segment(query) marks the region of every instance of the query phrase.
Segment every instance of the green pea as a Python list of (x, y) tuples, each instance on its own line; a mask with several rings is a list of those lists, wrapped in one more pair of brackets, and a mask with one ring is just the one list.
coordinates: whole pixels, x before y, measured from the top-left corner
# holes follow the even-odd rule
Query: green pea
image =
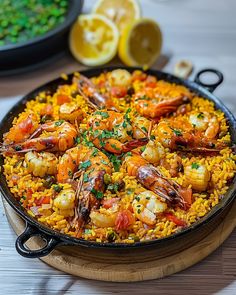
[(30, 39), (46, 33), (51, 30), (56, 26), (63, 22), (64, 22), (66, 13), (67, 13), (69, 1), (61, 0), (0, 0), (0, 11), (4, 11), (4, 14), (0, 14), (0, 46), (10, 43), (17, 43), (26, 41)]

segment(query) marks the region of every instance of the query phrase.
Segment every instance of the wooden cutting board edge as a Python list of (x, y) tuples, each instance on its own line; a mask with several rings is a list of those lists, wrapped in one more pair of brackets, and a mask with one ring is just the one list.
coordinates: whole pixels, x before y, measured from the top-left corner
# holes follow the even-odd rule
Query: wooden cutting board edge
[[(131, 282), (149, 280), (161, 278), (181, 271), (193, 265), (202, 260), (219, 247), (228, 237), (236, 226), (236, 202), (234, 202), (228, 214), (215, 230), (211, 232), (208, 236), (200, 241), (196, 244), (186, 249), (179, 253), (163, 258), (145, 262), (133, 263), (132, 262), (125, 264), (114, 263), (110, 257), (104, 262), (96, 262), (82, 256), (81, 252), (75, 253), (76, 246), (66, 246), (68, 251), (63, 251), (63, 247), (59, 247), (49, 254), (48, 256), (40, 258), (45, 263), (57, 269), (67, 273), (89, 279), (105, 281), (120, 282)], [(18, 235), (24, 231), (25, 223), (3, 198), (3, 202), (7, 218), (14, 231)], [(32, 238), (27, 242), (27, 246), (34, 249), (40, 247), (43, 242), (36, 238)], [(71, 247), (73, 255), (69, 255), (68, 247)]]

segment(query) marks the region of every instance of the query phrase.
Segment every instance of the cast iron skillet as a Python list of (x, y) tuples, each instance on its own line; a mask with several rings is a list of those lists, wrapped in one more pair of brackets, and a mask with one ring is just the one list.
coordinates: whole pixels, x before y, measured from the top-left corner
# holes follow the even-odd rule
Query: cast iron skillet
[[(233, 180), (228, 191), (222, 200), (205, 216), (189, 227), (179, 232), (165, 238), (144, 242), (137, 242), (133, 244), (111, 243), (100, 243), (74, 238), (58, 232), (40, 223), (27, 214), (11, 193), (6, 182), (5, 176), (1, 172), (0, 179), (1, 191), (3, 196), (12, 207), (26, 222), (26, 227), (24, 232), (16, 239), (16, 250), (23, 256), (31, 258), (40, 257), (47, 255), (57, 246), (62, 245), (78, 245), (93, 248), (112, 249), (116, 251), (123, 249), (135, 249), (145, 247), (157, 247), (169, 245), (179, 239), (184, 239), (184, 242), (188, 234), (194, 234), (205, 227), (215, 218), (228, 208), (235, 196), (236, 186), (236, 176)], [(221, 109), (226, 115), (229, 125), (233, 143), (236, 143), (236, 121), (233, 115), (224, 105), (221, 101), (212, 94), (216, 87), (222, 83), (223, 79), (222, 73), (213, 69), (206, 69), (199, 72), (196, 76), (194, 82), (180, 79), (172, 75), (162, 72), (154, 70), (148, 70), (147, 73), (155, 76), (166, 81), (179, 84), (184, 85), (196, 93), (214, 102), (217, 108)], [(58, 86), (69, 82), (58, 78), (38, 88), (27, 95), (12, 108), (4, 118), (0, 125), (0, 141), (2, 141), (3, 134), (8, 131), (14, 118), (23, 110), (27, 101), (32, 99), (40, 92), (46, 90), (55, 91)], [(25, 245), (26, 241), (33, 236), (39, 236), (45, 241), (45, 245), (42, 249), (36, 250), (29, 250)], [(218, 76), (218, 81), (212, 85), (204, 84), (200, 79), (201, 75), (208, 72), (213, 73)], [(81, 72), (88, 77), (99, 75), (103, 71), (109, 71), (118, 67), (108, 67), (101, 69), (91, 69)], [(130, 72), (136, 69), (130, 68), (122, 67)], [(3, 156), (0, 159), (0, 165), (3, 166)], [(72, 73), (69, 77), (69, 81), (73, 77)]]
[(62, 51), (67, 48), (68, 38), (68, 34), (70, 27), (75, 21), (77, 17), (81, 11), (83, 4), (83, 0), (70, 0), (68, 9), (67, 13), (65, 17), (65, 21), (54, 28), (45, 34), (41, 36), (36, 37), (24, 42), (17, 44), (12, 44), (0, 46), (0, 76), (19, 73), (26, 69), (38, 67), (41, 62), (45, 63), (46, 59), (48, 63), (48, 60), (52, 55), (57, 56), (61, 55)]

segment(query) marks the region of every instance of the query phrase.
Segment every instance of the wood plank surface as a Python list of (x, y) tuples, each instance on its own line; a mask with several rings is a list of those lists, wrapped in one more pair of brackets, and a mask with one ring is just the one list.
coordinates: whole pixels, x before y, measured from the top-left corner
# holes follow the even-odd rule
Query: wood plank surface
[[(163, 279), (136, 283), (112, 283), (93, 281), (73, 277), (53, 269), (38, 260), (30, 260), (20, 257), (16, 252), (14, 246), (16, 236), (8, 225), (1, 203), (0, 208), (0, 294), (46, 294), (132, 294), (201, 294), (236, 294), (236, 230), (222, 246), (202, 262), (182, 272)], [(164, 37), (163, 55), (156, 65), (160, 69), (164, 64), (163, 70), (171, 72), (176, 61), (183, 58), (191, 60), (194, 65), (194, 72), (192, 76), (199, 70), (205, 67), (214, 67), (219, 69), (224, 73), (225, 81), (215, 92), (236, 115), (235, 93), (236, 77), (235, 73), (236, 65), (236, 57), (235, 53), (236, 43), (236, 0), (230, 0), (221, 1), (216, 0), (141, 0), (144, 15), (155, 19), (160, 23)], [(79, 65), (67, 54), (64, 58), (42, 69), (29, 73), (16, 76), (0, 78), (0, 118), (2, 118), (9, 108), (24, 94), (43, 83), (56, 77), (62, 72), (70, 72), (78, 69)], [(84, 11), (88, 11), (94, 1), (86, 0)]]

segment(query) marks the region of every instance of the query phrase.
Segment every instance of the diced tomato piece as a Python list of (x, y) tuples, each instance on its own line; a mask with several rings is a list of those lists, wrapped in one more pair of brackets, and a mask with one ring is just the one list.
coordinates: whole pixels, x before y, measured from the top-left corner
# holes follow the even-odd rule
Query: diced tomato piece
[(57, 94), (57, 103), (58, 105), (62, 105), (62, 104), (71, 102), (71, 100), (69, 96), (63, 94), (59, 94), (58, 96)]
[(48, 196), (43, 196), (45, 197), (41, 197), (39, 200), (35, 200), (36, 207), (37, 206), (39, 206), (43, 204), (50, 204), (50, 197)]
[(40, 112), (41, 115), (52, 115), (53, 113), (53, 106), (50, 104), (46, 104), (45, 107), (42, 108)]
[(120, 98), (124, 97), (127, 93), (127, 91), (126, 87), (120, 86), (115, 86), (113, 87), (112, 87), (111, 91), (111, 95), (114, 97)]
[(189, 189), (181, 189), (180, 191), (180, 195), (181, 195), (185, 202), (184, 210), (186, 210), (190, 208), (194, 200), (193, 201), (192, 189), (188, 188)]
[(156, 82), (146, 82), (146, 86), (151, 88), (155, 88), (157, 86)]
[(28, 117), (29, 118), (27, 118), (21, 122), (19, 123), (18, 127), (22, 133), (28, 133), (32, 130), (33, 126), (33, 124), (32, 119)]
[(110, 198), (112, 199), (103, 200), (102, 203), (104, 208), (108, 209), (112, 207), (113, 205), (119, 201), (119, 198)]
[(134, 223), (134, 216), (132, 214), (129, 210), (123, 210), (118, 213), (115, 222), (115, 226), (116, 230), (125, 230), (131, 225)]
[(187, 225), (188, 224), (184, 221), (178, 218), (174, 215), (172, 213), (168, 212), (169, 213), (165, 213), (164, 215), (168, 220), (173, 222), (178, 226), (186, 227)]
[(145, 83), (146, 86), (149, 87), (153, 88), (157, 86), (157, 81), (156, 77), (148, 75), (146, 80)]
[(146, 74), (139, 70), (137, 70), (133, 72), (132, 76), (132, 80), (134, 81), (138, 80), (139, 81), (143, 81), (147, 78), (147, 74)]

